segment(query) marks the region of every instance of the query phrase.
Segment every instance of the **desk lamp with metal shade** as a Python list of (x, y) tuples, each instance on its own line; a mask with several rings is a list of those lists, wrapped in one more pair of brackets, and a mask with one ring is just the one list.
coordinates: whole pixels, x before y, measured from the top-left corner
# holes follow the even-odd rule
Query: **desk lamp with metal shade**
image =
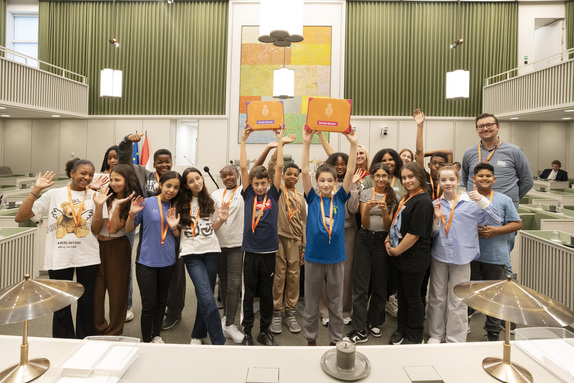
[(20, 363), (0, 372), (0, 383), (23, 383), (32, 381), (46, 372), (51, 364), (47, 358), (28, 359), (28, 320), (36, 318), (56, 311), (69, 305), (78, 299), (84, 293), (84, 287), (76, 282), (60, 280), (41, 280), (30, 279), (30, 275), (26, 274), (24, 280), (0, 290), (0, 325), (22, 322), (22, 343), (20, 351)]
[(497, 281), (473, 281), (461, 283), (454, 287), (454, 293), (467, 305), (489, 316), (505, 320), (505, 340), (503, 346), (503, 358), (486, 357), (483, 361), (483, 368), (492, 376), (501, 381), (511, 383), (533, 383), (533, 378), (529, 371), (517, 364), (511, 362), (510, 357), (511, 350), (510, 339), (510, 322), (526, 325), (546, 327), (566, 326), (574, 322), (574, 313), (562, 304), (544, 295), (515, 282), (508, 275), (507, 280)]

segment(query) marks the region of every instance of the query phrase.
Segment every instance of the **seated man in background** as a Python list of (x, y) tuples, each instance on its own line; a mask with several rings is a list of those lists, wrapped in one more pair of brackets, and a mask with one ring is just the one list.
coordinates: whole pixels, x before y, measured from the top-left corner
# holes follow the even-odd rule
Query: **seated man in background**
[(560, 181), (568, 181), (568, 173), (565, 171), (560, 169), (561, 167), (561, 161), (557, 160), (552, 161), (551, 169), (546, 169), (540, 174), (539, 178), (542, 179)]

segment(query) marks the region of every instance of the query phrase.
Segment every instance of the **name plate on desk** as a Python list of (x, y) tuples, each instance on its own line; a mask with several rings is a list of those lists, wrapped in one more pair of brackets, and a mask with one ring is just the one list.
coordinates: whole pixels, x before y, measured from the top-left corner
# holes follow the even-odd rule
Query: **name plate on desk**
[(278, 130), (284, 123), (284, 116), (283, 101), (250, 101), (252, 102), (246, 102), (247, 126), (253, 130)]
[(350, 123), (352, 100), (346, 99), (324, 98), (310, 98), (308, 104), (307, 121), (305, 127), (306, 130), (324, 131), (333, 132), (343, 132), (348, 133), (352, 130)]

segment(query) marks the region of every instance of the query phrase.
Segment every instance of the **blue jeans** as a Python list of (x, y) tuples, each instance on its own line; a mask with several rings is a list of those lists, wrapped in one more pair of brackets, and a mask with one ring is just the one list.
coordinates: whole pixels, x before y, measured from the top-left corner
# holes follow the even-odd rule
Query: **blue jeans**
[(208, 253), (206, 254), (197, 254), (186, 255), (182, 257), (195, 288), (196, 297), (198, 302), (197, 307), (195, 323), (191, 334), (191, 338), (196, 339), (203, 339), (209, 334), (212, 345), (224, 345), (226, 341), (223, 334), (220, 315), (215, 301), (214, 294), (217, 272), (217, 253)]

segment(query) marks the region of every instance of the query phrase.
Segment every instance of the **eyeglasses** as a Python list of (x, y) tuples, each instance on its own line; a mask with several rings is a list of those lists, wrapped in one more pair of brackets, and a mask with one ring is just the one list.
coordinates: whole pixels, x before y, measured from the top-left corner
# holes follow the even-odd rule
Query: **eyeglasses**
[(487, 124), (482, 124), (477, 126), (476, 128), (479, 132), (480, 131), (484, 129), (487, 128), (489, 129), (494, 127), (498, 125), (497, 123), (485, 123)]
[(374, 175), (373, 178), (376, 179), (388, 179), (388, 175), (384, 174), (385, 175)]
[(439, 167), (443, 167), (447, 164), (443, 162), (439, 162), (434, 160), (433, 160), (432, 159), (431, 164), (436, 166), (438, 165)]

